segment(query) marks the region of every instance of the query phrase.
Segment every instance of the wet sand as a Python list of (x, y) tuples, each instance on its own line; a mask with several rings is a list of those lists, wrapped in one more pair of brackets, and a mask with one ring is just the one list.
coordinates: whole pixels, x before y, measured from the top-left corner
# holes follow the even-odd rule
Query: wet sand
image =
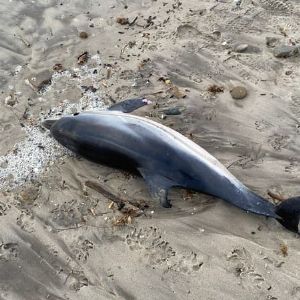
[[(39, 124), (44, 119), (78, 111), (101, 110), (122, 99), (145, 96), (155, 103), (136, 112), (173, 128), (200, 145), (221, 161), (236, 177), (255, 192), (271, 201), (268, 191), (287, 197), (299, 195), (300, 153), (299, 125), (300, 109), (300, 62), (299, 47), (300, 4), (295, 0), (243, 0), (239, 7), (231, 1), (115, 1), (35, 1), (29, 4), (24, 1), (1, 1), (0, 76), (1, 106), (0, 117), (0, 231), (0, 299), (273, 299), (300, 299), (299, 238), (273, 220), (246, 213), (212, 197), (177, 189), (171, 190), (172, 209), (163, 209), (150, 198), (143, 180), (133, 175), (89, 162), (68, 152), (58, 145)], [(149, 207), (138, 217), (119, 211), (108, 196), (86, 186), (88, 180), (102, 185), (112, 194), (129, 201), (146, 203)], [(233, 99), (230, 92), (236, 85), (246, 88), (247, 96), (239, 100)], [(175, 107), (178, 115), (166, 115)], [(87, 61), (81, 55), (87, 51)]]

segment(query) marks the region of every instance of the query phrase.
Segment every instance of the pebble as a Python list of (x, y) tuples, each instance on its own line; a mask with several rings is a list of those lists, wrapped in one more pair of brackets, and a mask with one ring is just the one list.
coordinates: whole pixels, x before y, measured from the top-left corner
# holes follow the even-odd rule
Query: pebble
[(234, 51), (239, 53), (243, 52), (247, 50), (249, 46), (248, 44), (239, 44), (235, 46), (234, 47)]
[(278, 58), (286, 58), (294, 56), (298, 54), (299, 52), (299, 50), (297, 46), (281, 45), (276, 47), (275, 47), (273, 51), (274, 56)]
[(5, 104), (10, 106), (14, 106), (16, 104), (16, 100), (15, 97), (10, 95), (11, 96), (6, 97), (5, 100)]
[(180, 115), (182, 111), (183, 110), (179, 107), (172, 107), (174, 108), (169, 108), (163, 111), (165, 115)]
[(246, 88), (242, 86), (237, 86), (233, 88), (232, 88), (230, 92), (231, 95), (233, 99), (237, 99), (237, 100), (245, 98), (247, 95), (248, 94)]
[(79, 35), (79, 37), (83, 39), (87, 39), (88, 38), (88, 34), (85, 32), (80, 32)]
[(266, 43), (267, 47), (269, 47), (274, 48), (279, 41), (279, 39), (275, 37), (266, 37)]
[(129, 19), (125, 17), (117, 17), (116, 20), (117, 23), (122, 25), (126, 25), (129, 24)]

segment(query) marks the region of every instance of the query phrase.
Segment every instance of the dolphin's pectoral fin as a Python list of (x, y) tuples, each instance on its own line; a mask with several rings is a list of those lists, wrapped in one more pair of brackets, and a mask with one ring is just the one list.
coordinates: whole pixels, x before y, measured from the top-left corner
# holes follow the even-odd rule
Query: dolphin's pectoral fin
[(140, 169), (138, 169), (141, 174), (146, 182), (147, 185), (150, 193), (153, 198), (159, 200), (161, 205), (166, 208), (170, 208), (172, 206), (170, 202), (167, 197), (168, 195), (168, 191), (171, 187), (175, 185), (173, 181), (163, 176), (147, 170), (139, 168)]
[(115, 104), (114, 104), (108, 108), (108, 110), (113, 111), (120, 111), (125, 113), (129, 113), (137, 109), (146, 105), (151, 104), (151, 101), (144, 98), (133, 98), (135, 99), (130, 99), (124, 100)]

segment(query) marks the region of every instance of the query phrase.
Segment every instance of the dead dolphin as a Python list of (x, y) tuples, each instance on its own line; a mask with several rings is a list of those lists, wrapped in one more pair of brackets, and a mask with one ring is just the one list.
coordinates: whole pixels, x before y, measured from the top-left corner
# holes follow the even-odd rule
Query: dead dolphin
[(128, 112), (147, 104), (147, 99), (131, 99), (114, 105), (110, 110), (96, 113), (90, 112), (77, 113), (65, 116), (58, 120), (48, 120), (43, 124), (51, 130), (53, 137), (60, 143), (72, 151), (94, 162), (129, 170), (137, 170), (142, 176), (148, 185), (150, 193), (154, 198), (159, 199), (163, 207), (172, 207), (167, 197), (168, 191), (171, 187), (181, 187), (197, 191), (220, 198), (248, 212), (274, 218), (289, 230), (299, 233), (300, 197), (288, 199), (276, 206), (250, 190), (231, 174), (219, 161), (198, 145), (172, 129), (146, 118), (123, 113)]

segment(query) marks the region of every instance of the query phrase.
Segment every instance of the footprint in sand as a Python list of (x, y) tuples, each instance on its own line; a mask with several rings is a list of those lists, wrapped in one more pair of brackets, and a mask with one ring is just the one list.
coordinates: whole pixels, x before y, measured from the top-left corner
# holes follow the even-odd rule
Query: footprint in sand
[(85, 239), (82, 237), (78, 239), (80, 240), (75, 242), (74, 243), (71, 247), (72, 249), (72, 251), (76, 257), (77, 260), (79, 261), (86, 262), (89, 256), (89, 252), (93, 249), (94, 249), (94, 244), (90, 241), (87, 239)]
[(160, 232), (157, 228), (153, 227), (148, 228), (134, 229), (131, 233), (126, 236), (126, 242), (128, 245), (130, 250), (145, 250), (146, 252), (145, 256), (149, 262), (149, 263), (153, 264), (157, 264), (167, 260), (171, 257), (176, 255), (176, 252), (170, 247), (168, 242), (163, 240)]
[(267, 10), (269, 10), (281, 12), (290, 12), (293, 10), (293, 6), (289, 0), (259, 0), (261, 6)]
[(0, 246), (0, 260), (4, 261), (8, 261), (17, 260), (19, 255), (19, 247), (17, 243), (2, 243)]
[(199, 258), (197, 254), (193, 252), (187, 256), (183, 255), (180, 255), (180, 257), (174, 264), (169, 267), (169, 269), (174, 271), (181, 272), (189, 274), (199, 271), (203, 264), (204, 263), (202, 258)]
[(192, 38), (196, 37), (201, 34), (200, 33), (198, 29), (190, 25), (186, 24), (178, 26), (177, 31), (177, 36), (182, 39), (188, 38)]
[(263, 283), (268, 289), (269, 286), (265, 280), (262, 274), (257, 272), (251, 255), (249, 251), (248, 251), (243, 247), (236, 247), (227, 255), (227, 259), (231, 264), (231, 269), (230, 271), (234, 273), (241, 281), (244, 285), (254, 286), (260, 289)]
[(144, 259), (153, 267), (159, 266), (163, 266), (166, 272), (172, 271), (191, 274), (193, 272), (199, 271), (199, 270), (203, 264), (203, 258), (198, 258), (197, 254), (193, 252), (187, 256), (179, 253), (170, 246), (168, 242), (163, 239), (161, 233), (159, 229), (154, 227), (150, 227), (148, 228), (134, 229), (131, 233), (126, 236), (125, 240), (130, 250), (135, 251), (140, 251)]
[(11, 206), (5, 203), (1, 202), (0, 203), (0, 216), (5, 216), (7, 212), (7, 211), (10, 207)]
[(275, 135), (270, 136), (268, 140), (269, 145), (275, 150), (277, 151), (281, 151), (282, 149), (287, 147), (290, 141), (290, 137), (288, 136), (281, 135), (277, 134), (273, 134)]
[(82, 287), (90, 285), (88, 280), (83, 272), (84, 271), (72, 271), (67, 277), (65, 281), (65, 285), (66, 283), (72, 290), (79, 291)]

